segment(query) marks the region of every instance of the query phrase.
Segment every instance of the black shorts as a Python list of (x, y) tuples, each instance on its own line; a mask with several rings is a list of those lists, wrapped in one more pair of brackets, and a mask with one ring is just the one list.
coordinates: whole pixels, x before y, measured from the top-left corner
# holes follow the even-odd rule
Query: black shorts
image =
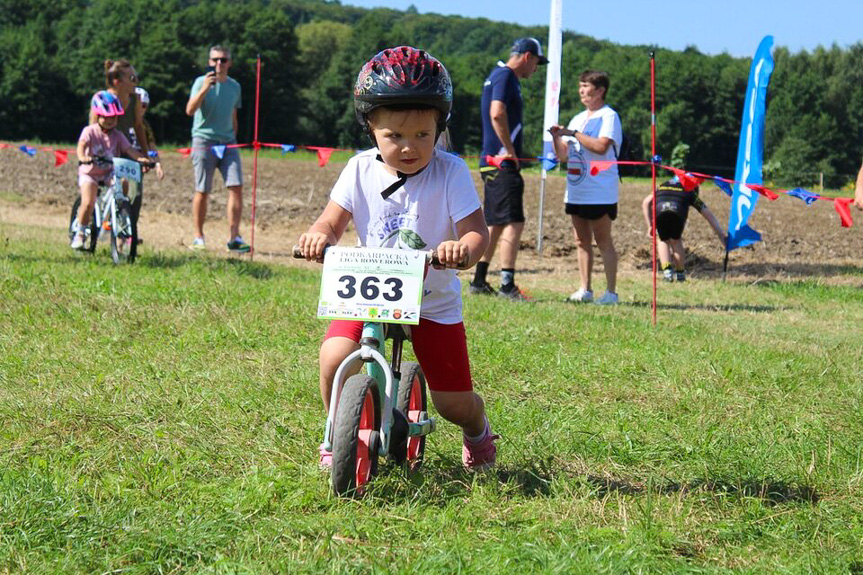
[(574, 215), (587, 220), (598, 220), (607, 214), (612, 221), (617, 218), (618, 210), (618, 204), (575, 204), (565, 203), (565, 213), (569, 215)]
[(506, 167), (499, 169), (490, 166), (481, 168), (481, 174), (484, 184), (484, 213), (486, 224), (490, 226), (495, 226), (513, 223), (523, 223), (525, 219), (523, 205), (524, 181), (518, 169)]
[(681, 238), (686, 222), (688, 214), (688, 206), (679, 201), (670, 201), (664, 198), (657, 199), (657, 211), (656, 215), (657, 229), (657, 234), (662, 242), (670, 239), (677, 240)]

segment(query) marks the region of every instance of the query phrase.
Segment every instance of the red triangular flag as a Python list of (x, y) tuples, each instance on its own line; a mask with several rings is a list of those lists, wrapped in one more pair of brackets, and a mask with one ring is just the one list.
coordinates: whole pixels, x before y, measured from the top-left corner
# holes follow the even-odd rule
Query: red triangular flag
[(9, 148), (13, 147), (9, 144), (4, 143), (0, 142), (0, 149)]
[(850, 203), (854, 202), (853, 198), (836, 198), (834, 201), (834, 206), (836, 211), (840, 217), (842, 227), (848, 228), (852, 227), (852, 223), (853, 223), (849, 207)]
[(692, 191), (701, 184), (705, 180), (702, 178), (696, 177), (691, 174), (679, 169), (671, 167), (670, 169), (677, 177), (685, 191)]
[(616, 163), (612, 161), (590, 161), (590, 172), (591, 176), (596, 176), (598, 173), (609, 169), (609, 168)]
[(330, 158), (332, 154), (335, 150), (332, 148), (317, 148), (316, 151), (318, 159), (319, 167), (324, 167), (328, 163)]
[(66, 163), (67, 163), (68, 159), (67, 150), (55, 150), (53, 151), (55, 158), (55, 167), (58, 167)]
[(487, 155), (486, 154), (485, 159), (487, 164), (495, 167), (500, 168), (501, 163), (502, 159), (495, 156)]
[(175, 150), (180, 153), (181, 153), (182, 157), (185, 158), (189, 157), (191, 153), (192, 149), (190, 148), (180, 148)]
[(751, 183), (744, 184), (749, 188), (766, 197), (772, 201), (778, 198), (779, 196), (771, 190), (767, 188), (762, 185)]

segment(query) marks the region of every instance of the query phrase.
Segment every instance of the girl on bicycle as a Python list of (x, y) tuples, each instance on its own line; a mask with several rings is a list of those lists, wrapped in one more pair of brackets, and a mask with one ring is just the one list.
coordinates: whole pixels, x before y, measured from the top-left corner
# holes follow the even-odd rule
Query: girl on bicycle
[[(398, 247), (402, 233), (390, 233), (396, 228), (435, 248), (443, 266), (453, 268), (466, 257), (471, 267), (483, 256), (489, 240), (476, 189), (467, 166), (461, 158), (436, 150), (435, 143), (446, 128), (453, 100), (451, 78), (442, 64), (425, 52), (405, 45), (382, 51), (363, 66), (356, 81), (354, 96), (356, 116), (376, 147), (352, 157), (339, 177), (324, 212), (297, 242), (307, 260), (321, 259), (326, 245), (337, 245), (352, 219), (361, 245), (376, 247)], [(454, 269), (429, 269), (425, 282), (420, 324), (411, 328), (413, 349), (426, 376), (431, 398), (440, 415), (463, 429), (463, 464), (475, 471), (493, 466), (496, 458), (495, 436), (490, 429), (482, 398), (473, 391), (462, 313), (461, 286)], [(320, 387), (325, 409), (329, 409), (330, 392), (337, 367), (350, 353), (359, 348), (362, 322), (332, 321), (320, 350)], [(320, 447), (320, 464), (331, 466), (332, 454)]]
[(107, 185), (113, 173), (113, 157), (124, 154), (143, 163), (148, 163), (147, 157), (133, 148), (126, 137), (116, 129), (118, 116), (123, 114), (123, 109), (117, 97), (106, 91), (100, 91), (91, 98), (91, 112), (95, 115), (96, 121), (84, 128), (79, 138), (76, 151), (79, 160), (78, 181), (81, 197), (81, 203), (77, 218), (79, 227), (70, 245), (72, 249), (83, 249), (85, 242), (85, 231), (89, 225), (100, 185)]

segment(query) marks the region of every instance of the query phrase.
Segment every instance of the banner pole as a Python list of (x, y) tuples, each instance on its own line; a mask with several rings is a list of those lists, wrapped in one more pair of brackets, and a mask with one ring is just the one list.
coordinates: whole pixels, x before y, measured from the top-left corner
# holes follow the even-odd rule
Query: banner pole
[(539, 213), (538, 222), (537, 245), (537, 254), (542, 256), (543, 240), (543, 225), (544, 203), (545, 187), (546, 189), (547, 172), (543, 167), (541, 174), (541, 181), (539, 199)]
[(256, 88), (255, 111), (255, 119), (253, 145), (254, 153), (252, 183), (251, 227), (250, 246), (250, 259), (254, 259), (255, 249), (255, 233), (256, 211), (256, 190), (257, 174), (258, 154), (260, 147), (260, 143), (258, 138), (259, 116), (260, 87), (261, 71), (261, 57), (258, 53), (256, 64)]
[(655, 52), (651, 51), (650, 56), (651, 92), (651, 160), (652, 182), (652, 194), (653, 198), (652, 205), (652, 270), (653, 274), (652, 283), (652, 322), (654, 326), (657, 324), (657, 256), (656, 201), (656, 121), (655, 94)]
[(549, 129), (559, 121), (559, 99), (561, 87), (562, 24), (562, 0), (551, 0), (550, 7), (548, 49), (548, 60), (546, 73), (545, 102), (543, 126), (543, 157), (539, 198), (537, 253), (542, 255), (543, 232), (544, 198), (547, 180), (547, 161), (557, 159)]

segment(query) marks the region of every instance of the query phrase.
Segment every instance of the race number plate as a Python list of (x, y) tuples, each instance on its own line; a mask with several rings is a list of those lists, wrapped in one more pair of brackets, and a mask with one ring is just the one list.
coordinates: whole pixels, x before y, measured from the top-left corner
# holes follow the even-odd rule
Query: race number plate
[(317, 316), (322, 319), (335, 319), (418, 325), (426, 256), (425, 252), (387, 248), (363, 248), (331, 247), (326, 251)]
[(141, 182), (141, 165), (139, 162), (120, 158), (114, 158), (113, 160), (115, 177), (119, 179), (124, 179), (136, 182)]

